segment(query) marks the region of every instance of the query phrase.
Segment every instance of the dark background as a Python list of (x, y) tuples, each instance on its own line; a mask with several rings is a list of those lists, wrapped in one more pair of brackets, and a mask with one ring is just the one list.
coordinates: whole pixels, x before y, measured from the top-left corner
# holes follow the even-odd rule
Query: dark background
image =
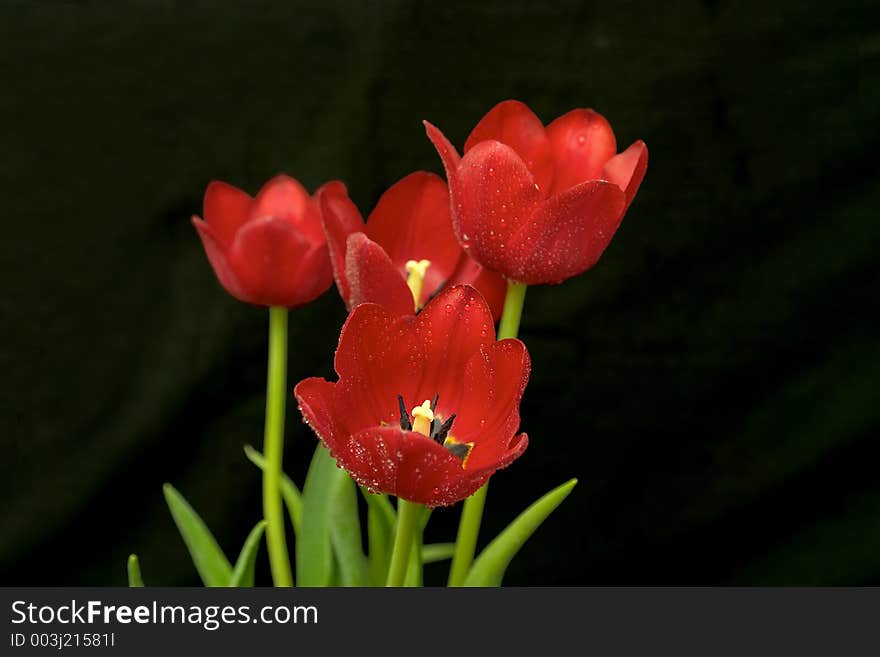
[[(344, 179), (361, 210), (368, 211), (385, 188), (414, 169), (442, 170), (419, 121), (430, 118), (460, 147), (472, 125), (496, 102), (511, 97), (526, 101), (546, 123), (574, 107), (595, 107), (612, 122), (621, 148), (642, 137), (652, 153), (646, 180), (613, 243), (596, 269), (561, 286), (530, 289), (521, 332), (535, 364), (522, 415), (533, 442), (520, 461), (493, 479), (483, 537), (492, 536), (534, 498), (572, 475), (581, 483), (520, 554), (508, 571), (508, 584), (880, 584), (880, 454), (877, 391), (880, 338), (872, 316), (880, 283), (877, 160), (880, 32), (866, 33), (868, 4), (789, 2), (538, 2), (36, 2), (6, 0), (0, 8), (0, 188), (3, 220), (0, 367), (4, 381), (0, 401), (0, 583), (5, 584), (124, 584), (127, 553), (139, 552), (147, 584), (192, 584), (198, 581), (162, 498), (161, 482), (171, 481), (195, 506), (233, 557), (261, 512), (259, 474), (243, 457), (241, 444), (262, 442), (267, 313), (234, 301), (217, 285), (189, 219), (210, 179), (221, 178), (252, 192), (281, 170), (313, 189), (328, 179)], [(327, 375), (344, 309), (335, 290), (291, 315), (290, 380)], [(291, 404), (286, 469), (301, 483), (315, 441)], [(452, 540), (458, 508), (435, 512), (428, 539)], [(443, 582), (445, 568), (430, 567), (429, 581)]]

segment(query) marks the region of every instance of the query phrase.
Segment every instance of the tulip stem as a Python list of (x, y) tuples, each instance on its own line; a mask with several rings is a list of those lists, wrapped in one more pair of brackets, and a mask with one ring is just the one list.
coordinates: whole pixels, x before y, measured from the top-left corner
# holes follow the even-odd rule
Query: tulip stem
[(498, 340), (509, 338), (515, 338), (518, 336), (521, 318), (527, 286), (526, 284), (508, 280), (507, 285), (507, 290), (502, 314), (497, 335)]
[(266, 406), (264, 444), (265, 466), (263, 472), (263, 508), (266, 525), (266, 540), (274, 586), (287, 587), (293, 586), (293, 580), (286, 541), (281, 491), (282, 465), (286, 400), (286, 381), (288, 326), (288, 311), (285, 307), (273, 307), (269, 309), (270, 317)]
[[(474, 558), (488, 487), (488, 483), (464, 501), (448, 583), (450, 587), (461, 586), (465, 580)], [(522, 313), (527, 285), (508, 279), (506, 296), (497, 336), (498, 340), (517, 337)]]
[(390, 565), (386, 583), (386, 587), (399, 587), (404, 585), (410, 556), (423, 507), (419, 504), (398, 498), (397, 527)]

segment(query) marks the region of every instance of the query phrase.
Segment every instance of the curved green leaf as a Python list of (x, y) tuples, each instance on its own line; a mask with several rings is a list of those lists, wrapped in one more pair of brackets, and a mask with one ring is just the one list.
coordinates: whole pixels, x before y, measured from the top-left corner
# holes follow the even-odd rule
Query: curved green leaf
[[(301, 527), (302, 511), (302, 496), (300, 490), (296, 485), (287, 475), (282, 473), (281, 486), (281, 492), (289, 513), (294, 530), (294, 535), (299, 535)], [(244, 451), (246, 456), (251, 462), (262, 470), (265, 465), (265, 459), (261, 453), (250, 445), (244, 445)]]
[(331, 542), (338, 565), (339, 581), (342, 586), (362, 587), (369, 585), (369, 574), (367, 561), (363, 551), (361, 527), (358, 513), (357, 490), (354, 482), (348, 475), (340, 478), (335, 490), (334, 501), (331, 507)]
[(368, 505), (367, 516), (369, 563), (370, 580), (373, 586), (384, 586), (386, 582), (390, 561), (396, 523), (396, 512), (387, 495), (370, 493), (367, 489), (362, 487), (361, 491)]
[(377, 505), (369, 505), (367, 511), (369, 566), (370, 580), (373, 586), (384, 586), (390, 563), (391, 549), (394, 523), (389, 524), (386, 517)]
[(375, 509), (382, 521), (390, 529), (394, 529), (396, 522), (396, 512), (387, 495), (380, 493), (370, 493), (366, 488), (362, 487), (360, 489), (369, 507)]
[(349, 476), (343, 470), (339, 469), (326, 448), (320, 442), (314, 454), (306, 479), (302, 499), (302, 533), (297, 536), (296, 555), (297, 584), (301, 587), (323, 587), (330, 585), (332, 570), (332, 554), (330, 533), (332, 508), (340, 478)]
[(200, 517), (174, 487), (166, 483), (163, 487), (163, 492), (171, 513), (199, 574), (205, 585), (211, 587), (227, 586), (232, 575), (232, 567), (211, 533)]
[(428, 564), (451, 559), (454, 553), (455, 547), (455, 543), (436, 543), (423, 545), (423, 563)]
[(252, 530), (247, 537), (237, 560), (229, 582), (229, 587), (253, 587), (255, 578), (255, 565), (258, 552), (261, 541), (266, 525), (266, 520), (261, 520)]
[(131, 554), (128, 559), (127, 568), (129, 587), (133, 588), (144, 587), (144, 585), (140, 569), (138, 558), (136, 554)]
[(572, 479), (562, 485), (550, 491), (527, 508), (503, 531), (486, 547), (472, 565), (463, 585), (480, 587), (499, 586), (510, 562), (522, 546), (549, 515), (566, 498), (577, 483), (577, 479)]

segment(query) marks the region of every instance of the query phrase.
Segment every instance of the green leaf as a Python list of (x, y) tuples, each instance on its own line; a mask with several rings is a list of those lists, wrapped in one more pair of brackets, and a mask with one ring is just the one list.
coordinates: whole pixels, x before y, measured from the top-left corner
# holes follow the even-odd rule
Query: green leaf
[(232, 575), (232, 567), (211, 533), (200, 517), (174, 487), (166, 483), (163, 487), (163, 492), (171, 513), (190, 554), (194, 564), (204, 584), (210, 587), (218, 587), (227, 586)]
[(372, 494), (362, 487), (361, 491), (368, 505), (367, 518), (370, 580), (373, 586), (385, 586), (389, 567), (396, 521), (396, 513), (387, 496), (383, 494)]
[[(302, 514), (302, 495), (299, 489), (296, 485), (287, 475), (282, 473), (281, 486), (281, 492), (289, 513), (294, 530), (295, 536), (300, 534)], [(265, 468), (265, 459), (261, 453), (250, 445), (245, 445), (244, 450), (246, 457), (254, 464), (262, 470)]]
[(247, 537), (237, 560), (229, 582), (229, 587), (253, 587), (255, 578), (255, 565), (258, 552), (266, 525), (266, 520), (261, 520), (252, 530)]
[(423, 563), (428, 564), (451, 559), (454, 553), (455, 547), (455, 543), (436, 543), (434, 544), (428, 544), (423, 546)]
[(136, 554), (131, 554), (128, 559), (127, 568), (129, 587), (135, 588), (144, 587), (144, 585), (140, 569), (138, 558)]
[(344, 471), (338, 468), (326, 448), (320, 442), (314, 454), (306, 479), (302, 499), (302, 533), (297, 537), (296, 548), (297, 585), (303, 587), (321, 587), (328, 586), (331, 580), (332, 558), (330, 527), (331, 512), (340, 478), (349, 476)]
[(368, 564), (363, 551), (361, 527), (358, 513), (357, 490), (354, 482), (348, 475), (339, 478), (334, 495), (334, 501), (331, 508), (331, 543), (337, 560), (339, 571), (339, 581), (342, 586), (363, 587), (369, 584)]
[(577, 479), (572, 479), (562, 485), (550, 491), (531, 505), (524, 511), (486, 547), (472, 565), (463, 585), (480, 587), (499, 586), (509, 563), (523, 545), (549, 515), (566, 498), (577, 483)]
[(361, 491), (367, 503), (369, 508), (374, 508), (380, 516), (389, 529), (393, 529), (396, 524), (396, 512), (387, 495), (380, 493), (371, 493), (365, 488), (361, 487)]

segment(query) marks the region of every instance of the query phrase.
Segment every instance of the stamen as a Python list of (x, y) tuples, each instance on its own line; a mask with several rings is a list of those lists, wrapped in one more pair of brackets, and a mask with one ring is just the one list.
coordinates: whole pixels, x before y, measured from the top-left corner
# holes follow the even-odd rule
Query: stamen
[(412, 260), (407, 261), (405, 265), (407, 276), (407, 285), (413, 294), (415, 309), (419, 310), (421, 306), (421, 300), (425, 275), (427, 269), (431, 264), (429, 260), (422, 259), (418, 261)]
[(398, 395), (398, 401), (400, 416), (400, 425), (401, 429), (408, 431), (412, 431), (412, 426), (409, 415), (407, 414), (405, 404), (402, 395)]
[(435, 412), (436, 411), (436, 407), (439, 399), (439, 393), (436, 393), (432, 401), (431, 406), (431, 410)]
[(462, 468), (465, 468), (467, 463), (468, 458), (474, 446), (473, 442), (466, 443), (462, 443), (456, 440), (454, 437), (450, 436), (444, 441), (443, 446), (462, 461)]
[(413, 431), (420, 433), (430, 438), (430, 432), (431, 424), (434, 419), (433, 411), (430, 409), (431, 404), (430, 400), (425, 400), (421, 405), (416, 407), (412, 410), (413, 422)]
[(442, 423), (437, 431), (433, 436), (434, 440), (442, 444), (446, 440), (447, 436), (456, 417), (456, 414), (452, 414), (447, 420)]

